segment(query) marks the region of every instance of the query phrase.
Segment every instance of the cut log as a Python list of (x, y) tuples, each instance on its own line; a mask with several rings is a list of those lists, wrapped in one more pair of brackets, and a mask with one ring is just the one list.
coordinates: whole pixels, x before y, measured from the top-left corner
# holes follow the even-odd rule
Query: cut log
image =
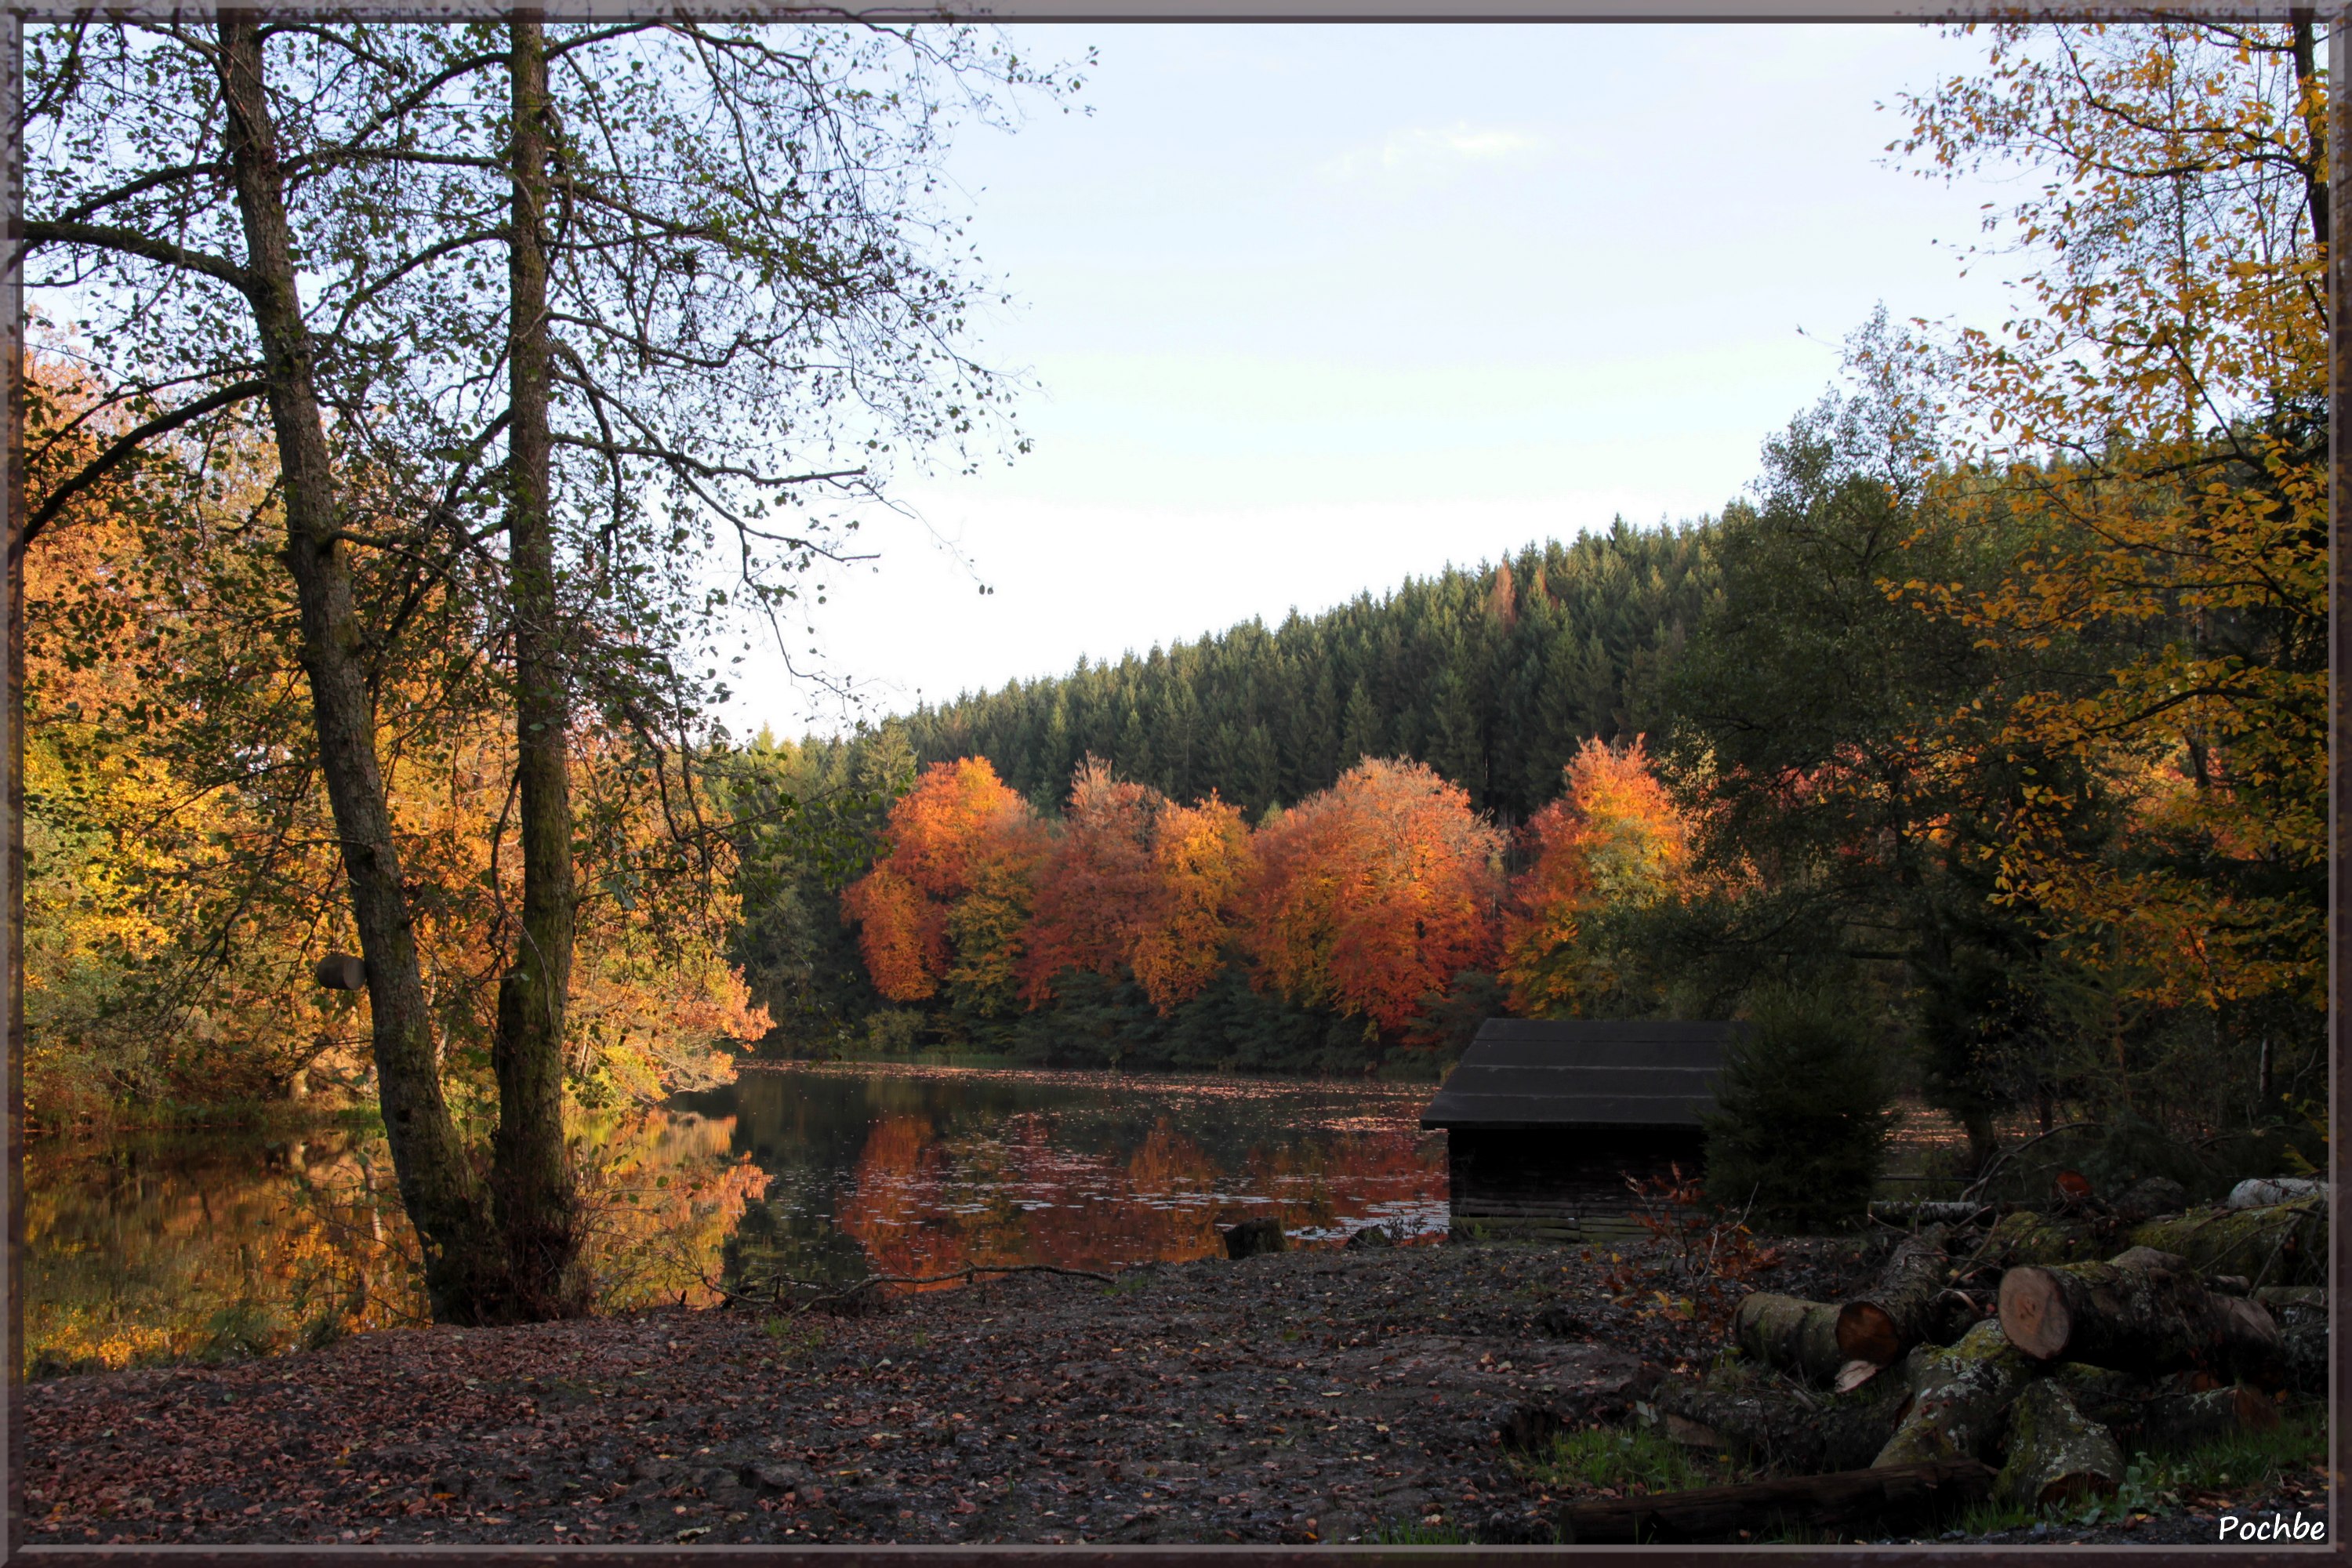
[(2179, 1452), (2241, 1434), (2266, 1432), (2276, 1428), (2281, 1422), (2275, 1403), (2251, 1386), (2237, 1384), (2201, 1391), (2172, 1390), (2158, 1393), (2143, 1402), (2137, 1422), (2127, 1432), (2136, 1447), (2156, 1452)]
[[(2324, 1199), (2313, 1198), (2292, 1204), (2242, 1209), (2205, 1207), (2151, 1220), (2129, 1229), (2126, 1240), (2183, 1256), (2199, 1273), (2244, 1276), (2256, 1288), (2271, 1285), (2320, 1283), (2324, 1277), (2327, 1247), (2327, 1222)], [(2037, 1258), (2018, 1262), (2072, 1261)]]
[(1872, 1202), (1869, 1206), (1870, 1214), (1898, 1224), (1907, 1222), (1922, 1224), (1962, 1225), (1993, 1212), (1994, 1205), (1971, 1200), (1895, 1200)]
[(1685, 1446), (1718, 1449), (1752, 1465), (1790, 1472), (1822, 1472), (1862, 1468), (1869, 1465), (1895, 1431), (1904, 1407), (1904, 1390), (1891, 1374), (1845, 1394), (1819, 1394), (1759, 1381), (1743, 1387), (1671, 1383), (1660, 1386), (1652, 1403), (1668, 1436)]
[(2288, 1305), (2306, 1305), (2317, 1307), (2324, 1311), (2327, 1303), (2327, 1291), (2324, 1286), (2307, 1285), (2284, 1286), (2267, 1285), (2255, 1288), (2247, 1293), (2276, 1313), (2281, 1307)]
[(1837, 1331), (1839, 1310), (1834, 1306), (1759, 1291), (1742, 1300), (1733, 1317), (1731, 1341), (1750, 1360), (1819, 1384), (1833, 1382), (1848, 1359), (1840, 1348)]
[(2182, 1274), (2192, 1274), (2196, 1271), (2185, 1257), (2143, 1245), (2136, 1245), (2106, 1260), (2115, 1266), (2134, 1268), (2157, 1268)]
[(2020, 1209), (2001, 1216), (1973, 1255), (1976, 1262), (1997, 1270), (2033, 1264), (2048, 1265), (2097, 1259), (2113, 1253), (2115, 1237), (2111, 1228), (2077, 1218), (2065, 1218)]
[(1933, 1226), (1899, 1240), (1870, 1289), (1838, 1308), (1834, 1336), (1843, 1357), (1886, 1365), (1895, 1363), (1914, 1345), (1933, 1339), (1943, 1320), (1939, 1301), (1949, 1282), (1951, 1265), (1945, 1249), (1946, 1227)]
[(2162, 1215), (2177, 1213), (2188, 1207), (2188, 1194), (2179, 1182), (2167, 1177), (2152, 1176), (2135, 1184), (2115, 1197), (2110, 1206), (2118, 1217), (2128, 1224), (2137, 1224)]
[(1996, 1472), (1983, 1464), (1965, 1460), (1878, 1468), (1569, 1505), (1555, 1517), (1562, 1543), (1592, 1544), (1723, 1540), (1792, 1523), (1827, 1531), (1852, 1531), (1954, 1511), (1989, 1496)]
[(2141, 1422), (2145, 1406), (2158, 1392), (2158, 1385), (2151, 1380), (2132, 1373), (2081, 1363), (2065, 1363), (2052, 1370), (2050, 1375), (2084, 1417), (2107, 1427), (2121, 1442), (2129, 1438)]
[(2187, 1271), (2161, 1266), (2136, 1267), (2114, 1262), (2011, 1268), (2003, 1275), (1999, 1292), (1999, 1320), (2011, 1345), (2039, 1362), (2076, 1361), (2147, 1374), (2197, 1368), (2221, 1376), (2273, 1376), (2280, 1333), (2268, 1310), (2253, 1300), (2212, 1294)]
[(2250, 1178), (2236, 1184), (2223, 1203), (2226, 1209), (2240, 1210), (2272, 1206), (2314, 1198), (2325, 1201), (2326, 1184), (2312, 1178), (2282, 1177), (2278, 1178)]
[(2021, 1389), (2039, 1375), (2041, 1368), (2009, 1343), (1998, 1321), (1989, 1320), (1973, 1328), (1953, 1347), (1916, 1347), (1904, 1367), (1912, 1402), (1895, 1432), (1874, 1462), (1878, 1466), (1904, 1466), (1937, 1460), (1974, 1459), (1990, 1450), (2003, 1430), (2007, 1408)]
[(2280, 1344), (2276, 1375), (2270, 1380), (2302, 1394), (2317, 1394), (2327, 1393), (2329, 1328), (2327, 1309), (2324, 1293), (2317, 1301), (2281, 1301), (2273, 1313), (2279, 1329)]
[(2085, 1418), (2105, 1426), (2126, 1451), (2178, 1452), (2239, 1433), (2259, 1433), (2275, 1428), (2280, 1419), (2274, 1403), (2257, 1390), (2242, 1384), (2196, 1390), (2175, 1379), (2156, 1382), (2126, 1373), (2071, 1363), (2054, 1369), (2050, 1376)]
[(2084, 1416), (2057, 1382), (2046, 1380), (2029, 1384), (2009, 1407), (2008, 1458), (1996, 1481), (1995, 1497), (2015, 1507), (2031, 1508), (2113, 1494), (2124, 1474), (2124, 1457), (2107, 1427)]

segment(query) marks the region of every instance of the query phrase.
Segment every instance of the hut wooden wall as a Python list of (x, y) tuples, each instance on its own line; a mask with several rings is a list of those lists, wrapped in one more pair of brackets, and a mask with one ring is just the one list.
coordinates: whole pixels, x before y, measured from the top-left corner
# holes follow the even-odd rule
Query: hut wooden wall
[(1449, 1205), (1454, 1216), (1567, 1220), (1628, 1216), (1637, 1202), (1626, 1184), (1628, 1174), (1646, 1179), (1665, 1178), (1676, 1165), (1686, 1177), (1700, 1171), (1704, 1135), (1697, 1129), (1619, 1129), (1602, 1131), (1569, 1129), (1490, 1130), (1456, 1128), (1448, 1132)]

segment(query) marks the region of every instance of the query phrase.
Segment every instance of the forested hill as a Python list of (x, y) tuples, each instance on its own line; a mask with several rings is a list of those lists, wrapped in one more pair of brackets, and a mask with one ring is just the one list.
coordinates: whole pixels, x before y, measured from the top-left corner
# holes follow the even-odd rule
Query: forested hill
[(1075, 769), (1091, 752), (1120, 775), (1187, 801), (1215, 791), (1253, 816), (1325, 789), (1361, 756), (1412, 756), (1468, 789), (1475, 805), (1508, 824), (1558, 795), (1562, 767), (1584, 738), (1638, 732), (1657, 725), (1659, 673), (1717, 589), (1713, 521), (1638, 530), (1619, 520), (1608, 531), (1526, 548), (1499, 566), (1448, 570), (1308, 617), (1294, 613), (1275, 630), (1254, 619), (1214, 637), (1004, 688), (908, 715), (906, 731), (920, 763), (984, 755), (1005, 781), (1047, 813), (1058, 810)]

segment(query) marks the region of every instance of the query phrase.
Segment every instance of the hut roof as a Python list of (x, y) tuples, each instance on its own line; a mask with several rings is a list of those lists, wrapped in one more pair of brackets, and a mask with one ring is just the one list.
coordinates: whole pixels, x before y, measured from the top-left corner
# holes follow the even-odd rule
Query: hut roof
[(1729, 1022), (1570, 1021), (1489, 1018), (1421, 1118), (1423, 1129), (1532, 1129), (1559, 1127), (1696, 1128), (1702, 1113), (1713, 1109), (1712, 1081), (1727, 1045), (1746, 1026)]

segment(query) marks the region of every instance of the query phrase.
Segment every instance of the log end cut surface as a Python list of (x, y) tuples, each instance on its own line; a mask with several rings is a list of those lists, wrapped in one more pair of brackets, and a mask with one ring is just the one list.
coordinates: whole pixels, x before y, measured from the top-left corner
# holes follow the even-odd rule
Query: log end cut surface
[(1850, 1361), (1861, 1361), (1882, 1366), (1895, 1363), (1907, 1347), (1893, 1317), (1884, 1309), (1870, 1301), (1854, 1301), (1840, 1307), (1835, 1331), (1837, 1344), (1843, 1356)]
[(2038, 1360), (2053, 1360), (2069, 1343), (2073, 1328), (2071, 1315), (2060, 1285), (2048, 1268), (2028, 1266), (2005, 1271), (1999, 1289), (1998, 1314), (2002, 1331), (2011, 1345)]

